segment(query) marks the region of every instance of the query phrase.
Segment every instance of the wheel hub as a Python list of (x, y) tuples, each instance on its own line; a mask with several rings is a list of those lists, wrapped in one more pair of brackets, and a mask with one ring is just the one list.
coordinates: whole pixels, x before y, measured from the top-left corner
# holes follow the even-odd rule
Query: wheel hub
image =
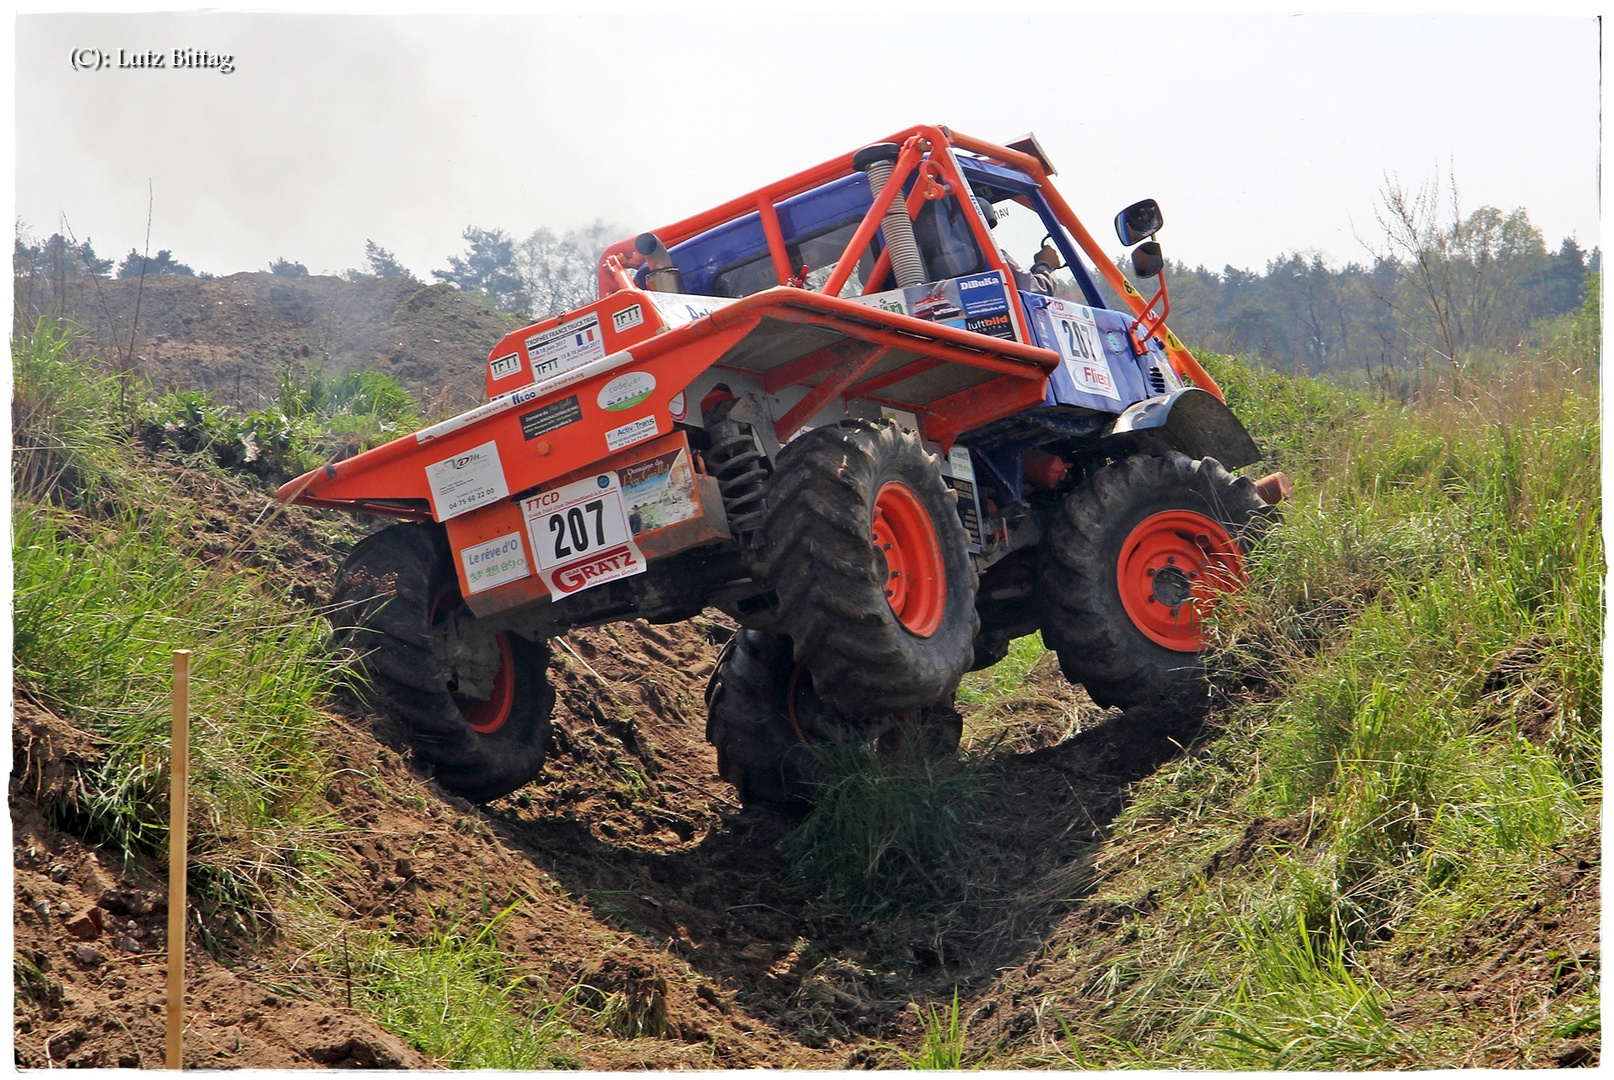
[(935, 526), (911, 489), (902, 483), (890, 482), (879, 488), (872, 513), (871, 537), (877, 556), (875, 560), (876, 571), (885, 574), (883, 591), (894, 614), (907, 631), (926, 638), (941, 625), (946, 603), (946, 576)]
[(1242, 554), (1236, 542), (1219, 522), (1193, 511), (1175, 510), (1154, 514), (1138, 524), (1123, 542), (1117, 566), (1117, 581), (1121, 602), (1134, 624), (1147, 638), (1173, 651), (1196, 652), (1205, 647), (1202, 619), (1219, 594), (1241, 588), (1246, 580)]

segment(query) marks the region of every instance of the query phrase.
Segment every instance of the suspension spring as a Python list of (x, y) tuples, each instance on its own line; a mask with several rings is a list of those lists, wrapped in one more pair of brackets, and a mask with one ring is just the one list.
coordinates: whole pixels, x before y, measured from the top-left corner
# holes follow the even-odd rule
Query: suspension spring
[(731, 531), (742, 544), (748, 546), (763, 517), (762, 505), (766, 483), (771, 474), (770, 465), (761, 449), (750, 425), (726, 418), (707, 427), (712, 444), (705, 454), (708, 470), (717, 479)]

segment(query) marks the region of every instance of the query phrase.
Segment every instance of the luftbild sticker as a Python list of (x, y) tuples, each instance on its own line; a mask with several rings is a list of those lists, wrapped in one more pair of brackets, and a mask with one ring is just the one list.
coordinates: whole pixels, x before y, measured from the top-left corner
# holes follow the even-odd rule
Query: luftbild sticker
[(643, 323), (643, 313), (641, 305), (634, 304), (612, 315), (613, 329), (617, 334), (626, 330)]
[(582, 416), (578, 397), (573, 395), (521, 415), (520, 419), (524, 438), (530, 440), (580, 420)]
[(513, 353), (490, 361), (489, 365), (490, 375), (493, 381), (498, 381), (519, 373), (521, 369), (521, 360), (518, 353)]
[(425, 467), (425, 471), (437, 520), (446, 520), (507, 496), (509, 492), (495, 441), (490, 441)]
[(623, 411), (638, 405), (647, 399), (657, 385), (653, 374), (641, 371), (631, 371), (612, 379), (598, 393), (597, 402), (600, 407), (609, 411)]
[(530, 576), (531, 572), (519, 532), (513, 532), (485, 542), (469, 546), (460, 552), (470, 593), (477, 593)]
[(657, 435), (657, 421), (655, 415), (650, 415), (606, 432), (605, 437), (609, 450), (613, 452)]

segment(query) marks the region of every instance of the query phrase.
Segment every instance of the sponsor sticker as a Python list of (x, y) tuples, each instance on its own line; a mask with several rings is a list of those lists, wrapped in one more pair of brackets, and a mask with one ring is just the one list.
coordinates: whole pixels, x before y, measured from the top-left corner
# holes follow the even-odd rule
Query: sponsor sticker
[(977, 553), (982, 550), (981, 517), (978, 493), (973, 466), (968, 448), (956, 445), (950, 449), (942, 469), (944, 481), (955, 493), (957, 500), (957, 510), (967, 535), (970, 550)]
[(1003, 277), (999, 271), (994, 271), (958, 278), (957, 283), (961, 306), (966, 317), (973, 318), (1002, 314), (1006, 315), (1009, 309), (1008, 297)]
[(657, 420), (653, 414), (630, 422), (620, 427), (607, 431), (605, 437), (609, 450), (613, 452), (657, 435)]
[(551, 403), (520, 416), (523, 435), (526, 440), (531, 440), (549, 432), (580, 420), (582, 416), (579, 400), (575, 394), (571, 396)]
[(608, 411), (623, 411), (641, 404), (650, 396), (656, 385), (655, 377), (651, 373), (640, 371), (630, 371), (610, 380), (598, 393), (597, 402), (600, 407)]
[(416, 433), (417, 442), (423, 444), (466, 427), (511, 408), (535, 399), (540, 389), (533, 384), (520, 389), (508, 392), (455, 417), (440, 422)]
[(948, 453), (947, 463), (952, 476), (974, 481), (975, 477), (969, 448), (955, 444)]
[(882, 406), (880, 411), (883, 418), (897, 421), (898, 425), (902, 430), (914, 433), (919, 433), (919, 420), (915, 413), (890, 407)]
[(677, 422), (683, 422), (687, 415), (687, 401), (685, 392), (681, 392), (669, 400), (669, 411), (673, 420)]
[(519, 532), (513, 532), (503, 536), (465, 548), (461, 553), (466, 579), (470, 592), (477, 593), (530, 576), (531, 572)]
[(440, 520), (446, 520), (507, 496), (509, 492), (495, 441), (490, 441), (428, 466), (425, 470), (436, 516)]
[(965, 329), (971, 332), (1008, 339), (1015, 338), (1010, 317), (1006, 311), (986, 316), (967, 316), (964, 322)]
[(695, 496), (694, 474), (687, 449), (681, 448), (625, 467), (618, 471), (631, 532), (636, 536), (643, 532), (657, 530), (695, 517), (701, 512)]
[(614, 332), (621, 333), (635, 326), (641, 325), (644, 321), (642, 307), (636, 303), (612, 315)]
[(526, 339), (526, 345), (535, 381), (565, 372), (606, 355), (604, 342), (597, 314), (592, 312), (587, 315)]
[(1046, 309), (1066, 369), (1080, 389), (1119, 401), (1120, 396), (1102, 344), (1102, 338), (1089, 307), (1049, 297)]
[(645, 572), (647, 565), (632, 536), (617, 472), (606, 472), (530, 497), (521, 504), (541, 580), (554, 596), (563, 596), (604, 583)]
[(518, 353), (513, 353), (505, 356), (490, 360), (489, 367), (491, 379), (495, 382), (519, 373), (521, 369), (521, 360)]
[(673, 293), (652, 293), (649, 297), (667, 329), (675, 329), (704, 317), (734, 300), (727, 298), (719, 298)]

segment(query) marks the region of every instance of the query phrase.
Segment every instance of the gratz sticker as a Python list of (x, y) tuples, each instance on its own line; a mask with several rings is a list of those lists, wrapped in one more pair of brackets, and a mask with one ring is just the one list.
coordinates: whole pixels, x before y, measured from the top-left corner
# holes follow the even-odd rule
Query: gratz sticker
[(470, 593), (477, 593), (530, 576), (531, 572), (519, 532), (513, 532), (466, 548), (460, 553)]
[(613, 452), (657, 435), (657, 421), (655, 415), (650, 415), (606, 432), (605, 437), (609, 450)]
[(573, 395), (563, 399), (550, 403), (530, 412), (521, 415), (520, 419), (524, 438), (529, 441), (542, 435), (580, 420), (582, 416), (578, 397)]
[(495, 441), (490, 441), (428, 466), (425, 470), (437, 520), (446, 520), (507, 496), (509, 492)]
[(604, 357), (606, 352), (597, 314), (592, 313), (526, 339), (526, 345), (535, 382)]
[(609, 381), (598, 393), (597, 402), (600, 407), (608, 411), (623, 411), (638, 405), (645, 401), (653, 391), (656, 385), (655, 377), (651, 373), (640, 371), (630, 371)]
[(490, 376), (493, 381), (498, 381), (519, 373), (521, 369), (521, 360), (518, 353), (513, 353), (490, 361), (489, 366)]
[(521, 503), (529, 537), (544, 585), (558, 598), (610, 581), (643, 573), (648, 568), (644, 557), (634, 541), (623, 504), (620, 481), (616, 472), (607, 472), (532, 496)]
[(613, 328), (616, 333), (621, 333), (633, 327), (643, 324), (643, 313), (641, 305), (635, 304), (612, 315)]
[(1102, 344), (1102, 338), (1089, 307), (1049, 297), (1046, 308), (1065, 367), (1079, 389), (1119, 401), (1120, 396)]

